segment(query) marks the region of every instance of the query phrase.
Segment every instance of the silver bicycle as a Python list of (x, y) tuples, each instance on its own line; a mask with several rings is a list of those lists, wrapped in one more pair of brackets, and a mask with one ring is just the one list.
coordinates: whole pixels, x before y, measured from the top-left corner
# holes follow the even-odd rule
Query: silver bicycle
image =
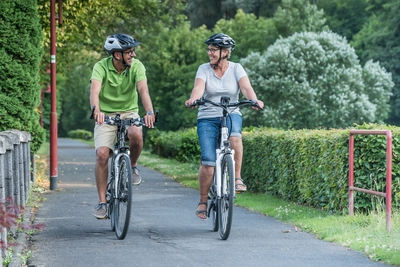
[[(222, 110), (222, 117), (221, 126), (219, 130), (219, 139), (216, 151), (217, 156), (213, 179), (208, 196), (208, 216), (212, 215), (213, 231), (219, 231), (221, 237), (224, 241), (229, 237), (232, 223), (234, 200), (236, 196), (235, 185), (235, 162), (234, 157), (235, 151), (230, 147), (231, 145), (229, 138), (230, 136), (230, 132), (227, 125), (227, 119), (230, 119), (230, 113), (237, 108), (241, 106), (248, 105), (254, 106), (260, 108), (255, 100), (245, 100), (233, 103), (229, 103), (230, 97), (222, 96), (219, 104), (203, 98), (201, 99), (195, 100), (193, 105), (197, 106), (204, 105), (208, 103), (221, 108)], [(235, 108), (231, 110), (227, 108)]]

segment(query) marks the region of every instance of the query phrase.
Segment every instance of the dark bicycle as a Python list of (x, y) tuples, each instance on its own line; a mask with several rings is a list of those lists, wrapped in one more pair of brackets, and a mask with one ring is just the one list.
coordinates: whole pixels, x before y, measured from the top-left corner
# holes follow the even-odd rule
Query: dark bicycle
[[(117, 133), (111, 164), (110, 176), (107, 185), (106, 195), (107, 213), (107, 218), (111, 220), (111, 229), (115, 232), (118, 239), (125, 239), (128, 229), (131, 215), (132, 197), (132, 172), (130, 160), (130, 151), (129, 146), (127, 143), (127, 127), (132, 126), (145, 126), (143, 118), (129, 119), (121, 119), (119, 113), (115, 117), (105, 116), (105, 120), (104, 123), (117, 126)], [(155, 112), (155, 120), (157, 123), (158, 117), (158, 111)], [(93, 119), (94, 108), (93, 106), (92, 111), (91, 119)]]

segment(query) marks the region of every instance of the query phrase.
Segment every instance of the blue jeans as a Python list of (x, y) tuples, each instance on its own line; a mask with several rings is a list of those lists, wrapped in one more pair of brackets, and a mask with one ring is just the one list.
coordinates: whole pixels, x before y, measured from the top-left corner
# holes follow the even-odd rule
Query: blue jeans
[[(215, 166), (216, 156), (216, 149), (218, 145), (219, 133), (219, 129), (221, 125), (222, 118), (205, 118), (203, 119), (198, 119), (197, 124), (197, 130), (201, 151), (201, 165), (210, 166)], [(242, 122), (242, 116), (237, 114), (231, 114), (232, 122), (227, 116), (227, 123), (229, 131), (232, 127), (231, 137), (237, 137), (241, 138)]]

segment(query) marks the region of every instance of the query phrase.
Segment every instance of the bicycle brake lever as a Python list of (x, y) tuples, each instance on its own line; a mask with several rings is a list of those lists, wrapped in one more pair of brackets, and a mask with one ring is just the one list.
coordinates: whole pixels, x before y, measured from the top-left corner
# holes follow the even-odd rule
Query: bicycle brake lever
[(93, 106), (92, 109), (91, 114), (89, 118), (90, 119), (94, 119), (94, 113), (96, 106)]
[(159, 122), (158, 121), (158, 110), (156, 110), (155, 113), (155, 123)]

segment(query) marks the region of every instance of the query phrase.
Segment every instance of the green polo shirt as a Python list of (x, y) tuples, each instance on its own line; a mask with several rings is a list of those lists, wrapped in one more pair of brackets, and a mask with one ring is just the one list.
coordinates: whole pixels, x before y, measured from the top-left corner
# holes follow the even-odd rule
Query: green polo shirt
[(146, 80), (146, 71), (144, 66), (138, 59), (133, 59), (131, 67), (129, 69), (129, 73), (126, 77), (126, 70), (119, 74), (116, 70), (112, 63), (112, 56), (101, 60), (94, 65), (91, 80), (99, 80), (102, 84), (99, 96), (100, 106), (100, 110), (105, 113), (121, 112), (130, 111), (139, 112), (138, 102), (137, 83), (142, 80)]

